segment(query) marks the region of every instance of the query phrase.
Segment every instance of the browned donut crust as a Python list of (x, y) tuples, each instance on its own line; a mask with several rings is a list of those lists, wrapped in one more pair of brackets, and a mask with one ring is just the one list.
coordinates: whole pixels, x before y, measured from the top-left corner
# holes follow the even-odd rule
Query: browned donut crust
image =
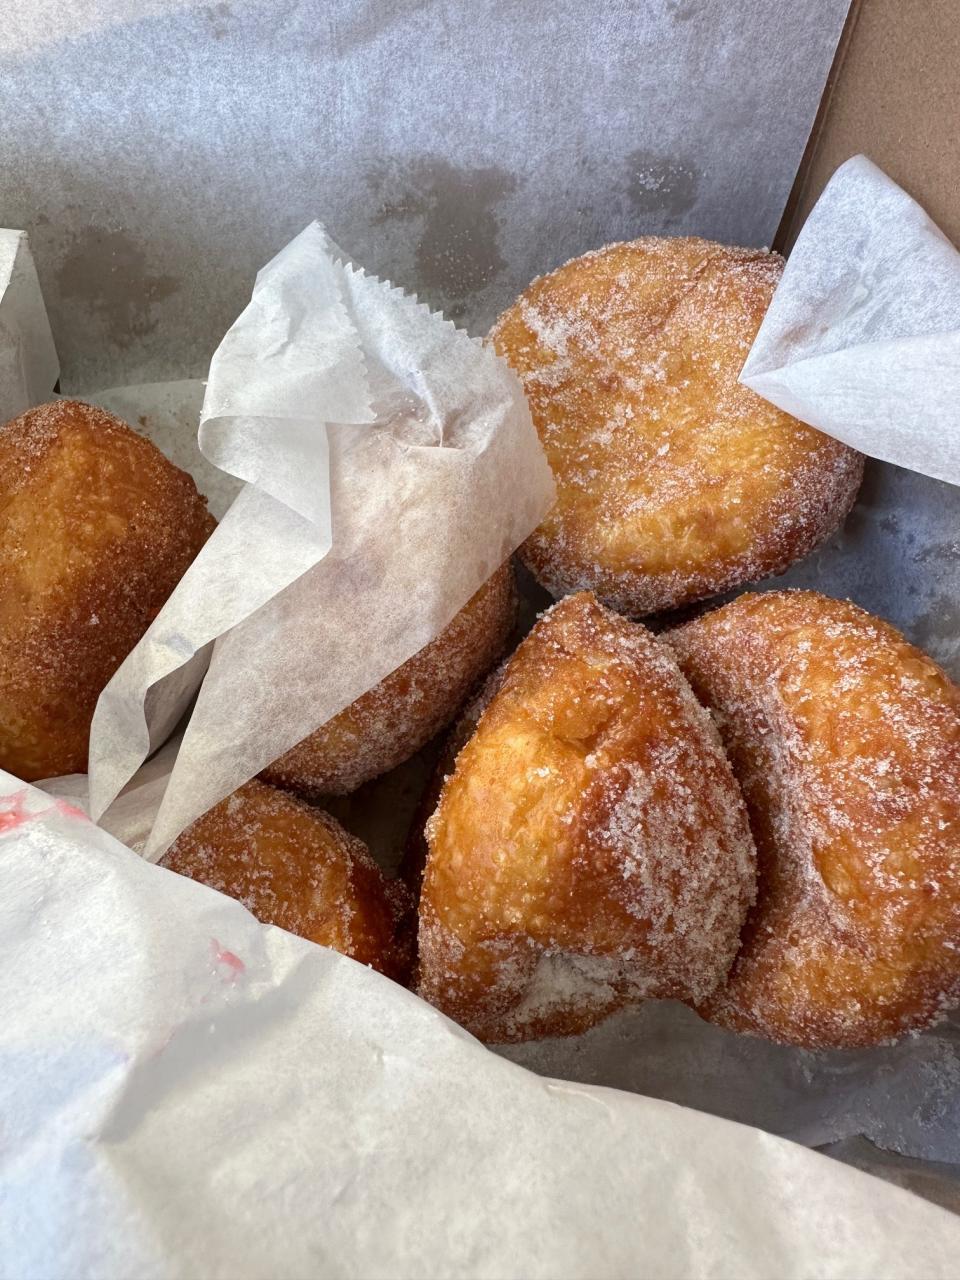
[(408, 832), (398, 873), (411, 890), (415, 901), (419, 902), (428, 853), (426, 827), (439, 803), (441, 792), (448, 777), (453, 773), (457, 758), (475, 732), (481, 715), (500, 686), (506, 667), (505, 662), (488, 675), (474, 695), (467, 701), (442, 742), (439, 755), (421, 796)]
[(512, 567), (508, 561), (481, 587), (441, 633), (403, 665), (263, 771), (262, 780), (314, 800), (324, 795), (345, 794), (406, 761), (450, 721), (478, 678), (490, 668), (503, 651), (516, 618), (517, 600)]
[(743, 933), (742, 948), (725, 987), (699, 1006), (704, 1016), (722, 1025), (806, 1048), (864, 1047), (928, 1025), (960, 998), (960, 694), (942, 670), (891, 627), (850, 603), (807, 592), (750, 594), (667, 635), (695, 692), (713, 711), (747, 802), (759, 858), (759, 896)]
[(645, 238), (588, 253), (532, 283), (492, 328), (492, 344), (520, 376), (559, 491), (555, 508), (521, 548), (521, 557), (554, 597), (587, 588), (620, 612), (639, 616), (676, 607), (782, 571), (814, 548), (838, 526), (855, 500), (863, 469), (863, 456), (780, 411), (736, 380), (782, 273), (782, 258), (768, 251), (733, 248), (694, 238)]
[(429, 855), (421, 894), (419, 991), (422, 995), (484, 1040), (507, 1041), (580, 1032), (625, 1003), (648, 996), (705, 996), (723, 979), (734, 957), (755, 880), (755, 857), (742, 800), (713, 725), (680, 675), (670, 652), (643, 628), (603, 609), (589, 593), (568, 598), (545, 614), (506, 666), (502, 683), (481, 715), (476, 731), (459, 756), (428, 828)]
[(256, 918), (338, 951), (401, 982), (409, 976), (413, 939), (410, 895), (400, 881), (388, 881), (361, 841), (347, 832), (333, 817), (263, 783), (252, 780), (205, 814), (180, 835), (165, 856), (162, 865), (241, 901)]
[(99, 694), (126, 655), (135, 646), (200, 549), (215, 525), (191, 478), (170, 463), (153, 444), (101, 409), (74, 400), (41, 405), (0, 427), (0, 767), (28, 781), (86, 770), (90, 723)]

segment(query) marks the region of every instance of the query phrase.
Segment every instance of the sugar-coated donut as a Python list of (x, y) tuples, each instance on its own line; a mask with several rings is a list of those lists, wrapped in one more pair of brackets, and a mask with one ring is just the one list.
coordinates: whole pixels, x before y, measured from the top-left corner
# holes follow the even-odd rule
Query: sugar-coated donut
[(428, 822), (436, 809), (446, 780), (453, 773), (457, 757), (475, 732), (481, 715), (500, 686), (506, 667), (505, 662), (492, 671), (471, 699), (467, 701), (442, 742), (438, 757), (422, 792), (405, 840), (402, 857), (398, 872), (413, 894), (415, 900), (419, 901), (428, 852), (426, 831)]
[[(410, 758), (452, 719), (472, 687), (502, 653), (516, 618), (517, 602), (512, 566), (506, 562), (474, 595), (446, 628), (431, 642), (390, 675), (264, 770), (260, 775), (266, 782), (293, 791), (308, 799), (347, 793)], [(322, 663), (318, 663), (318, 678), (322, 678)]]
[(666, 635), (697, 695), (712, 709), (746, 799), (759, 858), (758, 896), (728, 983), (699, 1006), (705, 1017), (722, 1025), (806, 1048), (866, 1046), (924, 1027), (960, 998), (960, 692), (942, 670), (889, 625), (851, 604), (808, 592), (749, 594)]
[(105, 411), (77, 401), (60, 401), (35, 408), (0, 427), (0, 767), (26, 780), (86, 771), (89, 729), (98, 696), (122, 660), (137, 643), (215, 526), (191, 478), (174, 466), (150, 443)]
[(388, 881), (361, 841), (347, 832), (333, 817), (259, 781), (251, 781), (194, 822), (167, 851), (162, 865), (241, 901), (256, 918), (343, 953), (397, 980), (405, 981), (409, 975), (413, 937), (410, 895), (401, 881)]
[(742, 799), (710, 717), (696, 701), (669, 651), (643, 628), (607, 611), (587, 593), (568, 598), (545, 614), (506, 665), (501, 682), (446, 783), (427, 831), (429, 850), (420, 903), (419, 992), (485, 1041), (501, 1042), (580, 1032), (628, 1001), (655, 995), (703, 999), (726, 976), (755, 884), (755, 857)]
[(862, 474), (863, 456), (787, 415), (738, 382), (738, 376), (782, 272), (782, 258), (768, 251), (733, 248), (695, 238), (644, 238), (587, 254), (534, 281), (498, 321), (491, 332), (492, 345), (518, 372), (558, 486), (556, 506), (520, 550), (523, 560), (554, 597), (586, 588), (622, 613), (639, 616), (670, 609), (785, 570), (834, 531), (853, 504)]

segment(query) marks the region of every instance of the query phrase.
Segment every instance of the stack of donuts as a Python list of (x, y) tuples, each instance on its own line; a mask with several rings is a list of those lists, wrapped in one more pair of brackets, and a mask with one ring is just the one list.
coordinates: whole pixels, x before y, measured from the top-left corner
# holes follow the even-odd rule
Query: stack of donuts
[[(647, 238), (594, 251), (533, 282), (495, 325), (489, 341), (518, 374), (558, 487), (555, 507), (517, 555), (555, 602), (513, 650), (517, 604), (513, 566), (505, 564), (426, 648), (184, 832), (166, 854), (165, 866), (242, 900), (256, 916), (341, 951), (404, 983), (488, 1043), (579, 1033), (628, 1004), (656, 997), (682, 1000), (719, 1026), (807, 1048), (868, 1046), (928, 1027), (960, 999), (960, 694), (946, 674), (888, 624), (850, 603), (807, 591), (748, 591), (716, 606), (710, 600), (782, 572), (834, 533), (856, 500), (864, 458), (762, 400), (737, 380), (783, 267), (778, 255), (688, 239)], [(28, 780), (83, 769), (96, 697), (208, 537), (213, 523), (191, 481), (125, 425), (80, 401), (60, 401), (0, 427), (0, 766)], [(322, 806), (400, 764), (452, 724), (408, 843), (402, 879), (391, 879)]]

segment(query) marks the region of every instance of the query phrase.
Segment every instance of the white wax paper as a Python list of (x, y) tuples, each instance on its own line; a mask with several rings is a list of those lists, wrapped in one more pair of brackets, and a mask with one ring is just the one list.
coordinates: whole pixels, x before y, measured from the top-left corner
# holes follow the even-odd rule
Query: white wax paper
[(181, 1278), (372, 1277), (678, 1278), (954, 1277), (960, 1250), (960, 1221), (941, 1209), (793, 1144), (682, 1108), (609, 1090), (540, 1079), (498, 1058), (413, 995), (352, 961), (255, 921), (238, 903), (139, 859), (104, 832), (36, 790), (0, 773), (0, 1113), (3, 1117), (0, 1271), (5, 1280), (75, 1280), (80, 1276)]
[(148, 848), (161, 852), (185, 826), (349, 704), (433, 639), (542, 518), (553, 501), (553, 482), (517, 378), (493, 352), (397, 289), (366, 276), (313, 223), (259, 274), (251, 302), (213, 357), (198, 437), (205, 457), (246, 484), (158, 617), (104, 690), (93, 720), (90, 755), (91, 812), (98, 818), (148, 755), (169, 734), (195, 689), (212, 642), (216, 642)]
[[(143, 855), (182, 740), (182, 735), (177, 734), (150, 758), (124, 788), (96, 824), (136, 854)], [(37, 788), (89, 815), (89, 782), (87, 774), (74, 774), (42, 780), (36, 784)], [(147, 861), (155, 861), (162, 855), (158, 854)]]
[(856, 156), (837, 170), (805, 223), (742, 372), (741, 381), (779, 407), (869, 455), (954, 484), (960, 482), (960, 255), (919, 206), (864, 156)]
[(252, 274), (321, 209), (332, 236), (381, 277), (397, 280), (478, 335), (534, 276), (600, 244), (644, 234), (697, 234), (751, 246), (771, 243), (799, 167), (850, 0), (548, 0), (225, 0), (15, 0), (4, 5), (0, 33), (0, 223), (29, 230), (68, 385), (73, 391), (205, 375), (217, 341), (247, 301)]
[(207, 501), (209, 510), (219, 522), (243, 487), (243, 481), (221, 470), (206, 458), (198, 446), (198, 430), (206, 385), (200, 380), (177, 381), (113, 388), (85, 395), (84, 399), (100, 405), (126, 422), (156, 445), (175, 465), (188, 472)]
[(59, 374), (59, 365), (35, 267), (25, 231), (0, 229), (0, 424), (8, 421), (33, 405), (50, 397)]

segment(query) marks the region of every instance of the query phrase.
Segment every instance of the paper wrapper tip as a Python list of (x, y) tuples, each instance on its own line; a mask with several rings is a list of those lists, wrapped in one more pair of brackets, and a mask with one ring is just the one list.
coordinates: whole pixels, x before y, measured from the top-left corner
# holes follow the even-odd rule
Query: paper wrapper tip
[(917, 203), (864, 156), (855, 156), (836, 171), (807, 220), (787, 262), (784, 274), (741, 374), (741, 381), (782, 409), (872, 457), (960, 485), (960, 255)]

